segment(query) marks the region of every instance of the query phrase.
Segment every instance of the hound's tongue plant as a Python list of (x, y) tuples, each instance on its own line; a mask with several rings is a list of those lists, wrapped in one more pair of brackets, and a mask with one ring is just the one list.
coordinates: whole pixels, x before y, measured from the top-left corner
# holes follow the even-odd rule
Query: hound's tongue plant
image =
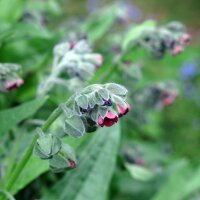
[(110, 127), (111, 126), (118, 122), (118, 118), (127, 113), (130, 108), (126, 101), (127, 93), (128, 92), (126, 88), (118, 84), (113, 83), (109, 83), (105, 84), (97, 84), (91, 85), (85, 88), (71, 96), (68, 101), (60, 105), (50, 116), (41, 128), (36, 128), (36, 135), (24, 156), (21, 161), (18, 165), (10, 178), (7, 183), (6, 188), (7, 190), (11, 189), (25, 165), (28, 161), (32, 153), (33, 149), (36, 155), (41, 159), (48, 160), (50, 168), (54, 172), (61, 172), (67, 169), (72, 169), (76, 168), (77, 164), (77, 160), (74, 152), (72, 148), (68, 145), (62, 143), (62, 138), (56, 133), (51, 133), (47, 132), (52, 123), (54, 123), (60, 115), (64, 115), (63, 116), (64, 131), (66, 135), (71, 136), (76, 138), (81, 137), (88, 132), (92, 132), (96, 130), (99, 126), (103, 127), (104, 126)]
[[(84, 39), (73, 42), (65, 42), (58, 44), (54, 47), (53, 53), (54, 55), (54, 59), (51, 71), (48, 77), (42, 79), (41, 83), (38, 88), (38, 95), (41, 96), (47, 94), (52, 89), (55, 84), (59, 84), (63, 85), (69, 89), (73, 91), (78, 88), (81, 88), (84, 83), (94, 75), (97, 69), (102, 65), (103, 61), (103, 56), (97, 53), (93, 53), (88, 41)], [(64, 74), (68, 76), (67, 80), (63, 78), (61, 78), (61, 74)], [(76, 88), (70, 86), (73, 82), (75, 80)]]
[[(98, 126), (105, 126), (109, 127), (113, 125), (118, 122), (118, 118), (125, 114), (129, 111), (129, 106), (126, 102), (127, 90), (122, 86), (118, 84), (113, 83), (103, 84), (97, 84), (91, 85), (85, 88), (81, 91), (73, 95), (66, 103), (62, 104), (59, 108), (62, 112), (64, 116), (64, 132), (68, 135), (75, 137), (81, 137), (89, 130), (89, 132), (96, 130)], [(42, 159), (48, 159), (50, 167), (54, 172), (60, 172), (68, 168), (68, 169), (75, 168), (76, 164), (76, 160), (73, 151), (70, 147), (64, 147), (61, 142), (61, 139), (54, 135), (47, 133), (46, 134), (42, 132), (37, 140), (36, 144), (35, 149), (36, 154)]]

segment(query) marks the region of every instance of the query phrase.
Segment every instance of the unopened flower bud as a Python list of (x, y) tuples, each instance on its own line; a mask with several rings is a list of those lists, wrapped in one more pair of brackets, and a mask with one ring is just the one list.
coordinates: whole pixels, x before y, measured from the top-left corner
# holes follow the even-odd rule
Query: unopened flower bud
[(59, 153), (53, 156), (52, 159), (49, 160), (49, 165), (52, 171), (56, 173), (62, 172), (62, 171), (76, 168), (77, 164), (77, 163), (74, 151), (69, 145), (63, 143), (62, 148), (59, 152)]
[(57, 154), (60, 150), (62, 145), (61, 140), (57, 137), (51, 134), (47, 134), (47, 135), (40, 136), (37, 140), (35, 147), (35, 151), (36, 155), (37, 155), (42, 159), (48, 159), (52, 158), (53, 155)]

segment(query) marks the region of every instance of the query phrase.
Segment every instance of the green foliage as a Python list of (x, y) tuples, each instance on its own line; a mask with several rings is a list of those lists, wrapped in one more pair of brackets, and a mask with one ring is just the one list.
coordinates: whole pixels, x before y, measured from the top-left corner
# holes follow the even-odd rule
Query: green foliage
[[(159, 1), (157, 6), (153, 2), (134, 1), (132, 17), (137, 13), (137, 6), (142, 4), (149, 9), (153, 6), (156, 20), (144, 19), (138, 23), (129, 17), (132, 6), (124, 10), (124, 0), (119, 5), (113, 0), (109, 6), (107, 1), (101, 1), (91, 14), (85, 7), (91, 7), (85, 1), (29, 0), (0, 0), (0, 63), (14, 63), (22, 66), (19, 76), (24, 80), (24, 85), (16, 90), (0, 94), (0, 139), (0, 192), (0, 200), (6, 200), (1, 195), (5, 196), (10, 200), (14, 194), (16, 200), (36, 199), (53, 200), (58, 199), (83, 200), (199, 200), (200, 182), (199, 152), (200, 140), (199, 88), (200, 84), (200, 77), (196, 76), (192, 82), (195, 86), (188, 89), (191, 93), (195, 87), (198, 95), (196, 99), (191, 95), (185, 97), (183, 81), (180, 75), (180, 67), (187, 61), (195, 60), (199, 64), (200, 59), (199, 54), (200, 48), (198, 34), (195, 27), (189, 25), (198, 23), (198, 2), (194, 0), (189, 3), (185, 1), (178, 8), (172, 1), (166, 2)], [(68, 50), (79, 40), (85, 38), (85, 33), (95, 53), (93, 57), (80, 53), (83, 65), (79, 65), (79, 61), (73, 62), (73, 69), (82, 68), (91, 74), (90, 65), (84, 65), (88, 58), (95, 66), (95, 73), (88, 82), (85, 78), (85, 71), (78, 72), (84, 81), (80, 84), (81, 88), (91, 84), (105, 83), (105, 87), (94, 90), (91, 95), (86, 94), (81, 95), (77, 83), (77, 73), (72, 82), (68, 82), (69, 77), (64, 71), (53, 80), (55, 85), (49, 93), (49, 98), (37, 98), (38, 86), (49, 77), (55, 44), (68, 42)], [(156, 29), (158, 23), (161, 28), (172, 19), (176, 19), (175, 12), (178, 16), (185, 15), (180, 21), (188, 21), (187, 29), (193, 34), (191, 44), (179, 55), (172, 57), (168, 53), (161, 59), (154, 59), (146, 49), (134, 45), (144, 31)], [(37, 151), (41, 158), (49, 158), (55, 155), (54, 160), (41, 160), (31, 152), (31, 156), (11, 188), (4, 189), (31, 143), (36, 133), (35, 127), (42, 125), (56, 107), (62, 108), (63, 115), (47, 131), (58, 137), (62, 138), (63, 144), (51, 138), (39, 142)], [(174, 104), (162, 109), (159, 107), (148, 109), (141, 103), (146, 100), (153, 102), (153, 99), (145, 99), (140, 96), (140, 91), (155, 83), (174, 79), (180, 91)], [(98, 128), (98, 115), (105, 117), (109, 109), (118, 116), (119, 112), (117, 105), (126, 106), (126, 101), (131, 107), (131, 111), (118, 120), (118, 124), (108, 128)], [(77, 95), (69, 109), (59, 104), (66, 101), (73, 94)], [(97, 66), (96, 55), (103, 55), (103, 66)], [(174, 5), (166, 11), (160, 13), (158, 8), (164, 7)], [(69, 171), (71, 157), (77, 167)], [(101, 106), (108, 100), (114, 102), (113, 106)], [(128, 99), (122, 100), (128, 89), (129, 93)], [(87, 116), (81, 117), (83, 110), (88, 110)], [(140, 11), (145, 17), (150, 15), (144, 10)], [(63, 146), (68, 147), (66, 151), (58, 152)], [(189, 16), (188, 12), (182, 11), (187, 10), (193, 14)], [(190, 18), (194, 18), (192, 22), (188, 22)], [(55, 64), (55, 75), (57, 69)]]
[(24, 8), (25, 2), (25, 0), (11, 0), (9, 1), (5, 0), (1, 0), (0, 3), (0, 18), (5, 20), (9, 22), (16, 22), (21, 16)]
[(104, 9), (101, 13), (100, 13), (97, 15), (92, 15), (88, 21), (84, 24), (82, 29), (86, 32), (87, 32), (92, 43), (99, 39), (105, 34), (107, 33), (113, 24), (115, 20), (116, 15), (115, 11), (116, 12), (114, 7), (110, 7), (110, 8), (105, 11)]
[(41, 99), (36, 99), (29, 102), (23, 103), (23, 104), (16, 107), (4, 110), (0, 112), (0, 119), (1, 123), (0, 130), (0, 136), (1, 138), (6, 132), (10, 130), (17, 125), (17, 124), (31, 116), (46, 102), (47, 98), (39, 98)]
[[(81, 200), (86, 199), (90, 200), (94, 199), (101, 200), (106, 198), (106, 196), (111, 178), (115, 167), (117, 152), (118, 151), (120, 136), (119, 127), (120, 126), (116, 125), (110, 128), (103, 128), (98, 130), (95, 134), (92, 139), (89, 143), (81, 153), (78, 163), (79, 163), (77, 169), (71, 172), (69, 172), (48, 191), (42, 199), (46, 199), (50, 200), (56, 199), (63, 200), (61, 199)], [(62, 186), (65, 185), (65, 187)]]
[[(25, 167), (23, 171), (20, 175), (17, 181), (14, 185), (11, 191), (12, 194), (14, 195), (19, 191), (25, 187), (34, 180), (41, 175), (46, 172), (49, 171), (49, 167), (48, 162), (47, 162), (44, 160), (37, 159), (39, 158), (33, 154)], [(76, 139), (72, 138), (68, 138), (64, 141), (73, 147), (77, 151), (75, 152), (79, 152), (79, 148), (80, 149), (85, 146), (85, 142), (87, 139), (87, 141), (91, 139), (86, 136), (85, 137), (80, 139), (77, 141)]]
[(123, 49), (126, 50), (128, 47), (129, 46), (135, 42), (135, 40), (139, 38), (144, 31), (154, 29), (156, 26), (156, 22), (151, 20), (147, 20), (149, 21), (146, 21), (138, 26), (134, 27), (129, 31), (126, 34), (124, 38), (124, 40), (122, 44)]

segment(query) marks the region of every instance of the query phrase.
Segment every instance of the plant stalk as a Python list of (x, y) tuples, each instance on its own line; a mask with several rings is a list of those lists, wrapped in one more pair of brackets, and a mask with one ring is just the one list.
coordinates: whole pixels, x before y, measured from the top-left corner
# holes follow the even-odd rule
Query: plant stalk
[[(8, 191), (10, 191), (24, 168), (31, 156), (36, 142), (39, 136), (38, 134), (36, 135), (35, 135), (30, 145), (26, 151), (20, 162), (19, 162), (17, 166), (11, 175), (10, 179), (8, 181), (5, 186), (5, 189)], [(54, 110), (54, 111), (49, 117), (46, 121), (41, 128), (42, 130), (42, 131), (46, 132), (53, 122), (61, 115), (62, 111), (62, 110), (59, 106), (58, 108)]]

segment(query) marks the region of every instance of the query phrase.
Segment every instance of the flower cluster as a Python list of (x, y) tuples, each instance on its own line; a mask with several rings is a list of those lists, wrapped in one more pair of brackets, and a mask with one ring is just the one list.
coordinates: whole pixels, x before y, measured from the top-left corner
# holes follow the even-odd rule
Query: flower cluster
[(103, 60), (103, 58), (100, 54), (94, 53), (93, 53), (91, 48), (87, 40), (84, 39), (76, 42), (63, 43), (56, 45), (54, 49), (54, 55), (57, 60), (58, 60), (58, 64), (57, 64), (64, 72), (68, 73), (71, 77), (78, 76), (79, 78), (84, 80), (89, 78), (94, 74), (95, 70), (99, 68), (102, 64)]
[(149, 92), (145, 93), (147, 94), (146, 103), (147, 106), (157, 108), (162, 108), (171, 105), (175, 100), (179, 93), (175, 83), (171, 81), (166, 81), (168, 82), (162, 82), (151, 85), (147, 90)]
[(18, 88), (22, 85), (24, 81), (17, 74), (20, 68), (20, 66), (15, 64), (7, 63), (3, 63), (5, 64), (0, 64), (0, 91), (3, 92), (10, 91), (14, 89)]
[(167, 51), (173, 56), (177, 55), (177, 54), (181, 53), (188, 44), (190, 40), (190, 36), (186, 31), (184, 25), (178, 22), (171, 22), (165, 26), (158, 28), (153, 28), (145, 30), (141, 35), (140, 39), (138, 40), (138, 44), (143, 47), (148, 49), (154, 57), (158, 58), (162, 58), (166, 52)]
[(138, 105), (131, 113), (134, 118), (135, 119), (133, 123), (140, 128), (141, 124), (145, 124), (149, 122), (150, 118), (149, 111), (152, 110), (160, 110), (164, 108), (173, 104), (179, 94), (179, 92), (175, 82), (171, 81), (167, 81), (165, 82), (161, 82), (155, 83), (142, 89), (140, 89), (133, 94), (132, 97), (133, 104)]
[[(53, 51), (54, 55), (54, 59), (51, 73), (50, 74), (47, 79), (44, 80), (40, 85), (38, 89), (38, 94), (41, 95), (48, 93), (51, 89), (55, 83), (58, 83), (69, 87), (73, 85), (73, 83), (78, 84), (76, 83), (80, 83), (79, 88), (83, 83), (83, 82), (91, 78), (94, 74), (97, 69), (101, 66), (103, 62), (103, 58), (101, 54), (95, 53), (93, 53), (91, 48), (87, 40), (83, 39), (79, 41), (66, 42), (58, 44), (55, 46)], [(65, 76), (67, 76), (67, 78), (61, 78), (61, 75)], [(78, 85), (76, 85), (77, 89)]]
[(91, 132), (95, 130), (98, 126), (103, 127), (109, 127), (118, 122), (118, 119), (124, 115), (129, 111), (130, 107), (126, 102), (127, 89), (122, 86), (118, 84), (113, 83), (103, 84), (97, 84), (91, 85), (87, 87), (78, 93), (73, 96), (70, 101), (66, 104), (62, 105), (62, 108), (66, 117), (65, 118), (65, 131), (66, 133), (75, 137), (80, 137), (86, 132)]
[[(98, 127), (109, 127), (113, 125), (118, 122), (119, 118), (128, 113), (130, 109), (130, 105), (126, 102), (127, 94), (127, 89), (119, 84), (111, 83), (105, 84), (94, 84), (87, 87), (76, 93), (66, 102), (60, 105), (59, 108), (62, 114), (62, 118), (64, 122), (64, 133), (73, 137), (79, 137), (83, 136), (86, 132), (94, 132)], [(42, 159), (48, 159), (50, 167), (54, 172), (58, 172), (62, 171), (67, 168), (70, 169), (76, 167), (76, 159), (72, 149), (68, 145), (62, 144), (61, 139), (64, 135), (59, 135), (45, 134), (39, 129), (40, 136), (36, 143), (35, 150), (36, 154)]]

